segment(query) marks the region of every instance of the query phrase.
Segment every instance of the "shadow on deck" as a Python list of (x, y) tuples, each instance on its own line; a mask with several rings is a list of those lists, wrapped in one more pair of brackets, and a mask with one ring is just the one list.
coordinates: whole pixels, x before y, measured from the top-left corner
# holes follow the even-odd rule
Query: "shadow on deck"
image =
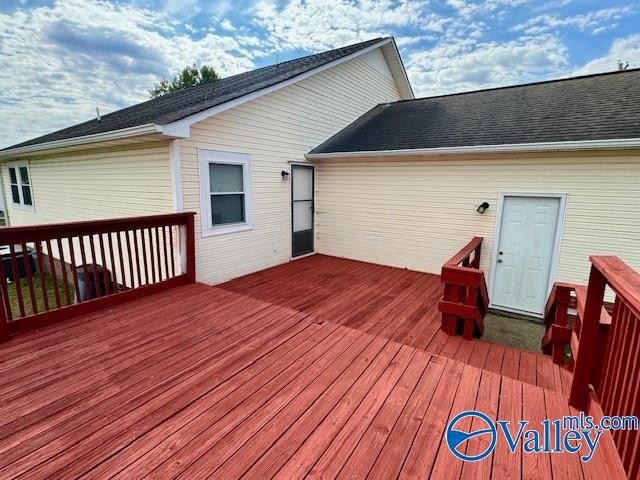
[(518, 380), (548, 389), (567, 393), (571, 380), (571, 373), (553, 363), (550, 357), (480, 340), (468, 341), (459, 336), (450, 336), (440, 330), (441, 316), (437, 309), (438, 301), (443, 297), (440, 276), (322, 255), (315, 255), (230, 281), (218, 287), (312, 315), (319, 318), (389, 339), (431, 353), (450, 358)]
[[(12, 338), (0, 346), (0, 478), (8, 478), (172, 478), (375, 478), (532, 478), (602, 478), (615, 451), (603, 441), (590, 463), (581, 463), (575, 454), (527, 455), (509, 453), (503, 442), (481, 462), (465, 463), (452, 456), (442, 439), (448, 419), (462, 410), (477, 408), (494, 417), (510, 419), (558, 417), (570, 413), (565, 395), (326, 320), (322, 311), (307, 312), (230, 291), (232, 287), (218, 288), (197, 284), (184, 286)], [(482, 437), (468, 442), (467, 454), (484, 449)], [(313, 266), (317, 260), (309, 260), (296, 266)]]

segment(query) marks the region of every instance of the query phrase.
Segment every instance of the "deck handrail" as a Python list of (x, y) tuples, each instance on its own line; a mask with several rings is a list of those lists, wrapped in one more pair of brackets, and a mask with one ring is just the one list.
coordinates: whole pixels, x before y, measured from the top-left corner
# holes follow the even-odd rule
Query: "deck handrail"
[(167, 214), (1, 228), (0, 233), (0, 246), (6, 246), (8, 250), (0, 261), (0, 341), (7, 339), (11, 334), (41, 327), (60, 320), (98, 310), (182, 284), (195, 282), (195, 251), (194, 212), (182, 212)]
[[(640, 398), (640, 372), (636, 366), (640, 357), (640, 274), (616, 256), (590, 256), (591, 268), (587, 285), (555, 284), (550, 298), (548, 314), (554, 316), (549, 322), (543, 345), (552, 341), (555, 363), (564, 363), (564, 359), (556, 358), (556, 351), (568, 344), (571, 350), (571, 361), (568, 367), (573, 373), (569, 402), (573, 407), (585, 410), (595, 409), (605, 415), (639, 415), (638, 402)], [(640, 433), (633, 430), (619, 430), (612, 433), (621, 462), (629, 478), (637, 478), (640, 474)], [(566, 294), (568, 290), (575, 296), (576, 318), (573, 328), (562, 325), (562, 318), (566, 319), (569, 303)], [(605, 307), (605, 291), (608, 286), (615, 296), (611, 315)]]
[(483, 237), (474, 237), (471, 241), (451, 257), (445, 264), (445, 266), (459, 266), (477, 269), (479, 268), (480, 254)]
[(441, 272), (441, 280), (444, 286), (443, 298), (439, 303), (439, 310), (442, 314), (441, 329), (450, 335), (455, 335), (459, 328), (458, 323), (462, 323), (463, 338), (471, 339), (474, 334), (482, 335), (484, 328), (483, 319), (488, 307), (489, 301), (484, 273), (479, 269), (483, 237), (474, 237), (470, 242), (452, 256), (443, 266)]

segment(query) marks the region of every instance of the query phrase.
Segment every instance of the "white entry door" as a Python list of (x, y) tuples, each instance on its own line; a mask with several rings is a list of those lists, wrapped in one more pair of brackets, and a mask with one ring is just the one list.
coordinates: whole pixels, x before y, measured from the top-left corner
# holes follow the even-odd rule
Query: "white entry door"
[(494, 259), (494, 279), (491, 305), (540, 315), (543, 313), (551, 281), (550, 276), (554, 260), (554, 248), (557, 232), (560, 222), (559, 218), (561, 201), (559, 197), (517, 196), (505, 196), (503, 201), (502, 216), (497, 242), (497, 253)]

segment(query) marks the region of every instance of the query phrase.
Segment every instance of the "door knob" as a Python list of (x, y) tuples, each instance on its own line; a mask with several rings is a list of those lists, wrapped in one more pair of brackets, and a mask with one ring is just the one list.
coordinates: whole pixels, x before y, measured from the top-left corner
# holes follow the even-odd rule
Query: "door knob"
[(502, 263), (503, 260), (502, 259), (498, 259), (497, 261), (498, 263)]

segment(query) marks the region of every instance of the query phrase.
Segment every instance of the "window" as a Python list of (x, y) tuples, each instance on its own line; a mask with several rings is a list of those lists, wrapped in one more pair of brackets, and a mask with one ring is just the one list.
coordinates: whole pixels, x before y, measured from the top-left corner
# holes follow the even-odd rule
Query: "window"
[(200, 179), (202, 218), (202, 229), (203, 235), (212, 235), (250, 229), (251, 225), (250, 170), (250, 159), (248, 155), (230, 152), (199, 150)]
[(16, 162), (8, 164), (9, 179), (12, 201), (14, 205), (31, 210), (33, 209), (33, 202), (32, 189), (31, 185), (29, 167), (27, 162)]

